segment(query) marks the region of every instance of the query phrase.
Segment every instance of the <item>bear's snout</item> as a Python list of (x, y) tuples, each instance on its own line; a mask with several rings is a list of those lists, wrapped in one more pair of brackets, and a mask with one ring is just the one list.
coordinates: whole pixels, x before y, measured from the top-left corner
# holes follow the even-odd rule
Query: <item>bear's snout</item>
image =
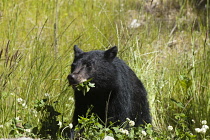
[(73, 74), (73, 73), (69, 75), (68, 75), (67, 79), (68, 79), (70, 85), (77, 85), (83, 82), (87, 81), (88, 80), (83, 78), (77, 74)]
[(75, 79), (77, 79), (75, 75), (76, 74), (70, 74), (70, 76), (69, 74), (67, 78), (68, 80), (70, 85), (77, 85), (78, 83), (79, 82)]

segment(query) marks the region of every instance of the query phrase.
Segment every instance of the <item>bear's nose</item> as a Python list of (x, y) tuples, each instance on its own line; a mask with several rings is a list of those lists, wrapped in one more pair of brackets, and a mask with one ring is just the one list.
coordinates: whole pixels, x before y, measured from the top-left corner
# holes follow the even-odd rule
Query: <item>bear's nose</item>
[(68, 79), (70, 84), (76, 84), (77, 83), (76, 80), (76, 76), (73, 74), (69, 74), (71, 75), (68, 75), (67, 79)]

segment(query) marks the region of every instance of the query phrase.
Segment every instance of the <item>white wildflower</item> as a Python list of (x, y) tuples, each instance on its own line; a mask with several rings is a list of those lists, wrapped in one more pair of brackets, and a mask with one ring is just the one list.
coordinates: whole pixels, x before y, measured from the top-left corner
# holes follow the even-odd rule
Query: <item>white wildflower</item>
[(0, 128), (3, 128), (3, 125), (0, 125)]
[(62, 122), (60, 121), (59, 120), (58, 124), (61, 128), (62, 125)]
[(51, 95), (49, 93), (45, 93), (45, 96), (48, 97)]
[(146, 136), (147, 135), (146, 131), (142, 130), (142, 132), (141, 132), (143, 136)]
[(135, 124), (135, 122), (133, 121), (129, 121), (129, 126), (134, 126)]
[(205, 121), (204, 119), (201, 123), (204, 125), (208, 124), (207, 123), (206, 119)]
[(207, 129), (205, 130), (209, 129), (209, 126), (208, 125), (203, 125), (202, 128)]
[(27, 107), (26, 103), (22, 103), (22, 107), (27, 108)]
[(195, 123), (195, 121), (196, 120), (192, 119), (192, 122)]
[(128, 118), (125, 119), (128, 121), (130, 121), (130, 119)]
[(124, 131), (124, 130), (125, 129), (121, 128), (119, 129), (122, 134)]
[(39, 113), (35, 110), (30, 111), (35, 114)]
[(128, 26), (131, 28), (137, 28), (142, 24), (138, 23), (138, 20), (137, 19), (133, 19), (130, 25)]
[(31, 131), (31, 129), (25, 129), (25, 131), (30, 133)]
[(71, 129), (73, 128), (73, 124), (71, 122), (69, 125), (70, 130)]
[(129, 131), (128, 130), (124, 130), (124, 134), (129, 135)]
[(19, 103), (20, 103), (24, 100), (22, 98), (18, 98), (17, 101)]
[(195, 131), (198, 133), (202, 132), (201, 131), (201, 129), (199, 128), (195, 128)]
[(18, 121), (20, 120), (20, 117), (18, 117), (14, 118)]
[(30, 111), (32, 112), (35, 117), (37, 117), (38, 112), (35, 110)]
[(203, 123), (201, 124), (205, 124), (202, 126), (202, 128), (195, 128), (195, 130), (197, 133), (201, 133), (205, 134), (206, 132), (209, 128), (209, 127), (210, 126), (206, 125), (207, 121), (205, 120), (201, 122)]
[(199, 132), (205, 134), (207, 130), (208, 129), (203, 128), (199, 129), (202, 131)]
[(170, 131), (172, 131), (173, 130), (173, 126), (170, 126), (169, 124), (168, 129)]
[(120, 132), (127, 135), (129, 134), (128, 130), (121, 128), (120, 127)]
[(102, 140), (115, 140), (113, 137), (109, 136), (104, 136), (106, 137)]

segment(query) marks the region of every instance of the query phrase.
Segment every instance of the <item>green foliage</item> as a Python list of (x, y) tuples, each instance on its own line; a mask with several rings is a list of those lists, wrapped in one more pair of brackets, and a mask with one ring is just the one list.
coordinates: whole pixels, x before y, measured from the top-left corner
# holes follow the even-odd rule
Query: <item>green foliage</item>
[[(127, 121), (118, 126), (113, 126), (113, 124), (110, 125), (106, 127), (103, 124), (102, 126), (103, 122), (100, 122), (99, 118), (96, 115), (92, 114), (87, 114), (87, 116), (85, 117), (80, 117), (79, 119), (79, 123), (76, 127), (75, 132), (75, 139), (80, 138), (90, 139), (97, 140), (103, 139), (106, 136), (111, 136), (116, 139), (125, 139), (130, 140), (134, 139), (145, 138), (149, 137), (145, 135), (149, 134), (149, 136), (151, 136), (156, 132), (153, 132), (151, 123), (150, 125), (149, 123), (145, 128), (141, 127), (137, 127), (129, 126), (129, 122), (133, 120), (127, 119)], [(146, 134), (143, 135), (142, 131), (144, 131)]]
[(180, 75), (180, 81), (179, 81), (182, 87), (186, 90), (190, 87), (191, 87), (192, 83), (192, 80), (186, 76), (182, 75)]
[[(78, 131), (83, 130), (83, 131), (79, 137), (82, 137), (90, 139), (96, 139), (103, 138), (104, 136), (103, 132), (104, 130), (102, 129), (103, 127), (104, 126), (99, 123), (97, 118), (92, 114), (91, 116), (87, 118), (83, 117), (80, 117), (79, 121), (79, 125), (80, 123), (81, 125), (80, 127), (76, 127), (76, 129), (74, 130)], [(74, 136), (78, 137), (77, 134)]]
[(189, 139), (196, 139), (196, 135), (193, 135), (189, 128), (189, 123), (188, 125), (189, 121), (188, 123), (188, 117), (183, 113), (176, 113), (175, 116), (175, 120), (177, 125), (175, 129), (175, 134), (174, 138), (181, 139), (186, 139), (184, 140)]
[[(47, 103), (48, 99), (44, 99), (40, 101), (36, 101), (36, 102), (35, 106), (34, 106), (36, 110), (42, 114), (42, 117), (40, 119), (40, 123), (41, 125), (34, 128), (37, 131), (33, 131), (42, 138), (49, 138), (56, 139), (58, 135), (57, 133), (59, 133), (59, 120), (58, 122), (57, 117), (61, 114), (55, 110), (53, 106), (54, 105), (48, 105)], [(55, 102), (54, 104), (56, 104)]]
[(43, 99), (39, 101), (35, 101), (34, 108), (36, 112), (36, 117), (38, 113), (42, 114), (38, 121), (40, 123), (34, 124), (33, 125), (30, 121), (26, 122), (18, 117), (17, 118), (13, 118), (11, 124), (11, 130), (9, 134), (10, 136), (15, 137), (31, 137), (36, 138), (34, 137), (49, 138), (56, 139), (60, 132), (59, 131), (59, 122), (57, 119), (57, 118), (60, 114), (59, 112), (55, 111), (54, 107), (51, 105), (49, 105), (48, 99)]
[[(134, 127), (133, 125), (129, 125), (132, 121), (128, 117), (126, 121), (121, 124), (117, 126), (113, 126), (113, 124), (112, 124), (108, 126), (102, 125), (103, 124), (97, 116), (88, 112), (86, 116), (84, 117), (80, 116), (79, 120), (78, 118), (79, 124), (76, 126), (75, 131), (75, 138), (73, 139), (87, 139), (98, 140), (102, 139), (107, 136), (111, 136), (113, 138), (117, 140), (122, 140), (145, 139), (164, 140), (176, 139), (183, 140), (195, 140), (201, 138), (209, 138), (210, 136), (205, 135), (205, 133), (199, 135), (200, 131), (199, 133), (192, 132), (188, 127), (187, 117), (184, 113), (179, 114), (177, 113), (174, 118), (176, 122), (177, 126), (168, 126), (168, 129), (165, 130), (161, 132), (157, 132), (151, 124), (147, 124), (144, 126)], [(205, 126), (207, 131), (208, 131), (209, 127)]]
[(84, 95), (84, 97), (86, 93), (89, 92), (90, 89), (94, 87), (95, 87), (95, 83), (93, 83), (89, 82), (93, 79), (88, 79), (88, 80), (84, 82), (79, 84), (76, 86), (77, 90), (82, 91)]

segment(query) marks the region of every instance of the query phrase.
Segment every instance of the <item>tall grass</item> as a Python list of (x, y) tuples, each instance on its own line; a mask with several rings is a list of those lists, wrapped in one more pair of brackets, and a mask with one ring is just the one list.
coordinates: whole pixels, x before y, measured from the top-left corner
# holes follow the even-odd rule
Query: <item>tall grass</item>
[[(167, 18), (163, 11), (146, 12), (145, 7), (145, 2), (129, 0), (128, 1), (92, 0), (71, 1), (59, 0), (44, 1), (40, 0), (29, 0), (25, 1), (21, 0), (2, 0), (0, 8), (0, 67), (0, 137), (19, 137), (25, 135), (38, 137), (38, 131), (42, 128), (47, 128), (46, 123), (54, 123), (46, 120), (50, 117), (55, 123), (62, 122), (64, 126), (71, 122), (72, 113), (74, 108), (73, 93), (72, 89), (68, 85), (66, 78), (70, 70), (70, 64), (73, 57), (73, 53), (72, 49), (74, 44), (80, 45), (83, 50), (88, 51), (95, 49), (106, 49), (111, 46), (117, 45), (120, 51), (118, 56), (126, 61), (128, 65), (132, 68), (143, 82), (147, 90), (150, 103), (154, 129), (160, 132), (165, 132), (169, 124), (177, 128), (182, 128), (179, 118), (180, 114), (184, 114), (185, 125), (191, 132), (195, 133), (194, 129), (199, 126), (201, 120), (207, 120), (209, 125), (210, 119), (210, 81), (209, 83), (210, 72), (209, 10), (204, 10), (205, 17), (198, 16), (191, 8), (190, 4), (179, 1), (174, 1), (181, 6), (171, 18)], [(142, 26), (136, 28), (130, 28), (129, 25), (133, 19), (138, 19)], [(162, 8), (166, 7), (171, 8), (174, 4), (165, 2), (162, 6)], [(36, 136), (31, 133), (26, 132), (24, 128), (29, 128)], [(48, 106), (52, 106), (51, 110), (47, 110)], [(59, 116), (56, 112), (62, 113)], [(210, 135), (208, 130), (206, 135)], [(195, 123), (191, 122), (195, 119)], [(54, 114), (48, 115), (53, 112)]]

